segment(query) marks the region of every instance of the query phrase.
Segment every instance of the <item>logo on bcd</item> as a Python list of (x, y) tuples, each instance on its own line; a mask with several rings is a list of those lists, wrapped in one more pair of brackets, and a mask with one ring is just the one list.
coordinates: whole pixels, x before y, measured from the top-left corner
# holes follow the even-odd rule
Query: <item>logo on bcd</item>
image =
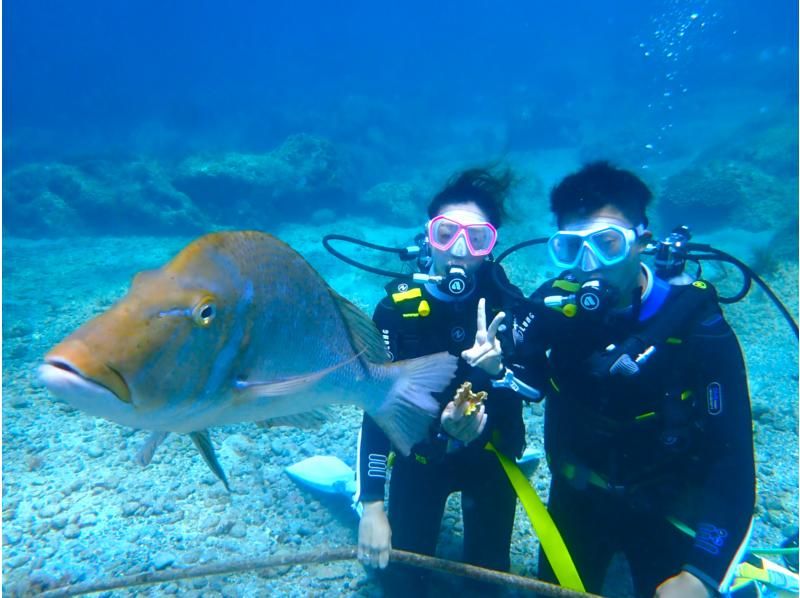
[(399, 292), (403, 292), (407, 291), (409, 287), (408, 284), (404, 283), (400, 283), (399, 285), (398, 283), (397, 289)]
[(451, 294), (457, 295), (462, 293), (465, 289), (465, 284), (463, 280), (459, 279), (454, 279), (449, 282), (448, 287)]
[(581, 305), (584, 309), (588, 311), (592, 311), (598, 308), (600, 304), (600, 299), (596, 294), (589, 292), (585, 292), (581, 297), (580, 301)]
[(455, 327), (451, 329), (451, 339), (456, 342), (460, 342), (463, 341), (466, 335), (465, 330), (461, 327)]
[(707, 387), (707, 403), (708, 413), (713, 416), (719, 415), (723, 409), (722, 386), (717, 382), (712, 382)]

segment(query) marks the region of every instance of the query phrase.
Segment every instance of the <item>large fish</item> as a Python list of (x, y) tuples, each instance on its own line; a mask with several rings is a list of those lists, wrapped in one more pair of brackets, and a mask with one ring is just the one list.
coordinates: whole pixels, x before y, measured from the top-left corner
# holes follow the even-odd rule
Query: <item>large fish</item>
[(402, 362), (389, 363), (380, 333), (366, 314), (332, 290), (312, 267), (291, 247), (271, 235), (253, 231), (212, 233), (192, 242), (162, 268), (136, 274), (128, 294), (105, 312), (86, 323), (51, 350), (40, 368), (40, 377), (51, 392), (81, 410), (126, 426), (155, 431), (139, 459), (145, 463), (168, 432), (189, 433), (211, 469), (228, 486), (206, 431), (211, 427), (241, 422), (262, 421), (316, 410), (331, 403), (353, 403), (369, 413), (401, 452), (407, 455), (413, 445), (425, 437), (440, 408), (432, 393), (444, 390), (456, 370), (456, 357), (442, 353)]

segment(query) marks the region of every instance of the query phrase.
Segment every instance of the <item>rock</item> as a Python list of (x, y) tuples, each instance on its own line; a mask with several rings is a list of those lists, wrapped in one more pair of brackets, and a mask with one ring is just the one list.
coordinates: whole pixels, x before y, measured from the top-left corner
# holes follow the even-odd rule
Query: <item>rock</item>
[(179, 232), (194, 233), (209, 227), (202, 214), (185, 195), (175, 189), (160, 166), (152, 161), (138, 160), (119, 162), (92, 159), (71, 163), (30, 163), (10, 171), (3, 181), (7, 223), (13, 223), (14, 235), (29, 236), (99, 233), (112, 234), (139, 232), (173, 234)]
[(6, 331), (4, 331), (4, 335), (8, 338), (18, 338), (26, 336), (32, 334), (33, 330), (29, 324), (25, 323), (21, 323), (19, 322), (14, 324)]
[(274, 225), (276, 217), (306, 221), (309, 214), (333, 204), (344, 205), (352, 186), (345, 161), (332, 143), (325, 139), (305, 134), (291, 135), (275, 150), (261, 154), (245, 154), (232, 152), (219, 156), (195, 156), (188, 158), (181, 163), (172, 179), (173, 186), (191, 198), (215, 224), (235, 225), (248, 221), (254, 227)]
[(329, 563), (318, 566), (314, 570), (313, 575), (315, 579), (329, 581), (341, 579), (347, 575), (347, 568), (340, 563)]
[(39, 515), (44, 518), (49, 518), (53, 517), (61, 512), (61, 508), (59, 504), (55, 503), (48, 503), (39, 511)]
[(228, 533), (232, 536), (236, 538), (244, 538), (247, 534), (247, 530), (245, 525), (240, 522), (235, 524), (231, 528)]
[(418, 224), (419, 215), (423, 214), (427, 197), (425, 191), (418, 186), (409, 182), (399, 182), (390, 181), (377, 184), (361, 195), (360, 201), (371, 213), (380, 218), (385, 218), (399, 226), (412, 226)]
[(158, 552), (153, 559), (153, 565), (156, 570), (162, 570), (170, 566), (175, 562), (176, 558), (174, 554), (170, 552), (166, 551)]
[[(9, 403), (9, 406), (15, 409), (19, 409), (24, 408), (30, 406), (30, 401), (27, 395), (13, 395), (8, 399)], [(22, 355), (13, 355), (14, 351), (12, 350), (11, 358), (20, 358), (25, 357)], [(27, 350), (28, 349), (24, 350), (25, 355), (27, 355)]]
[(3, 560), (4, 565), (8, 566), (9, 568), (14, 569), (19, 568), (30, 560), (30, 555), (26, 554), (19, 554)]
[(79, 519), (77, 525), (82, 528), (96, 525), (98, 517), (96, 513), (92, 512), (86, 512), (80, 514)]
[(81, 532), (80, 528), (74, 524), (70, 524), (64, 529), (63, 534), (67, 539), (74, 539), (79, 537)]
[(104, 452), (103, 448), (93, 442), (86, 447), (86, 452), (90, 457), (94, 458), (98, 458), (103, 456)]
[(60, 530), (65, 529), (69, 522), (69, 518), (63, 515), (55, 516), (51, 521), (51, 527), (56, 530)]
[(280, 440), (276, 438), (271, 442), (270, 446), (273, 453), (277, 455), (281, 456), (285, 454), (286, 450), (284, 443)]

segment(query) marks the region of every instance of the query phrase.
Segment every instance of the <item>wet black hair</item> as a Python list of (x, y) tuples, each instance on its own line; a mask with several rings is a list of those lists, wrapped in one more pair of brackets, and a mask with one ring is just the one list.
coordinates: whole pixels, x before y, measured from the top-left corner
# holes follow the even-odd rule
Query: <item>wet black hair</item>
[(452, 176), (443, 188), (433, 198), (428, 207), (428, 216), (432, 218), (439, 214), (443, 206), (456, 203), (473, 202), (485, 213), (488, 219), (496, 228), (500, 228), (502, 221), (507, 215), (505, 208), (505, 201), (516, 179), (511, 170), (507, 168), (495, 173), (491, 167), (480, 167), (465, 170)]
[(559, 227), (563, 226), (565, 218), (572, 216), (585, 216), (607, 205), (615, 206), (629, 220), (635, 225), (643, 224), (647, 226), (646, 208), (652, 198), (652, 193), (645, 183), (632, 173), (615, 167), (606, 161), (597, 161), (585, 165), (581, 170), (566, 177), (550, 192), (550, 207), (555, 216)]

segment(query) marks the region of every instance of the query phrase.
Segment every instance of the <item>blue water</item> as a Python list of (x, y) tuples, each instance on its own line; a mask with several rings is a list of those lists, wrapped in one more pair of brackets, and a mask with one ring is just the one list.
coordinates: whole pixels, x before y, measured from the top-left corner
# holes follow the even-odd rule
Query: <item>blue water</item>
[[(356, 527), (346, 507), (303, 492), (282, 475), (282, 467), (313, 453), (332, 453), (353, 465), (359, 418), (354, 410), (320, 434), (231, 426), (217, 433), (234, 486), (233, 500), (221, 492), (187, 443), (174, 438), (144, 471), (130, 461), (145, 436), (55, 405), (35, 378), (34, 370), (47, 348), (124, 293), (134, 272), (162, 264), (192, 237), (215, 228), (258, 228), (277, 233), (305, 255), (334, 287), (368, 312), (379, 301), (385, 281), (350, 269), (325, 253), (318, 240), (329, 231), (405, 246), (421, 228), (426, 201), (456, 169), (501, 160), (523, 178), (510, 203), (514, 219), (501, 231), (500, 246), (552, 231), (546, 196), (553, 184), (588, 160), (605, 158), (640, 175), (654, 189), (653, 229), (661, 237), (678, 224), (690, 224), (700, 241), (712, 243), (753, 264), (797, 315), (797, 239), (798, 7), (793, 2), (666, 1), (489, 2), (196, 2), (7, 0), (3, 7), (3, 375), (4, 591), (23, 593), (61, 583), (151, 569), (173, 559), (178, 566), (292, 549), (353, 543)], [(797, 521), (797, 344), (774, 308), (758, 290), (725, 311), (745, 349), (756, 423), (760, 491), (754, 542), (775, 545)], [(234, 578), (151, 590), (237, 594), (334, 592), (368, 595), (376, 589), (356, 565), (332, 569)], [(544, 255), (531, 251), (508, 264), (512, 280), (529, 291), (553, 272)], [(518, 573), (533, 575), (535, 547), (523, 515), (518, 516), (511, 567)], [(457, 559), (459, 523), (447, 519), (439, 552)], [(736, 286), (735, 274), (711, 268), (708, 274), (725, 290)], [(540, 417), (526, 414), (531, 444), (539, 443)], [(383, 267), (396, 268), (394, 261), (359, 252)], [(546, 487), (547, 471), (538, 472), (538, 485)]]

